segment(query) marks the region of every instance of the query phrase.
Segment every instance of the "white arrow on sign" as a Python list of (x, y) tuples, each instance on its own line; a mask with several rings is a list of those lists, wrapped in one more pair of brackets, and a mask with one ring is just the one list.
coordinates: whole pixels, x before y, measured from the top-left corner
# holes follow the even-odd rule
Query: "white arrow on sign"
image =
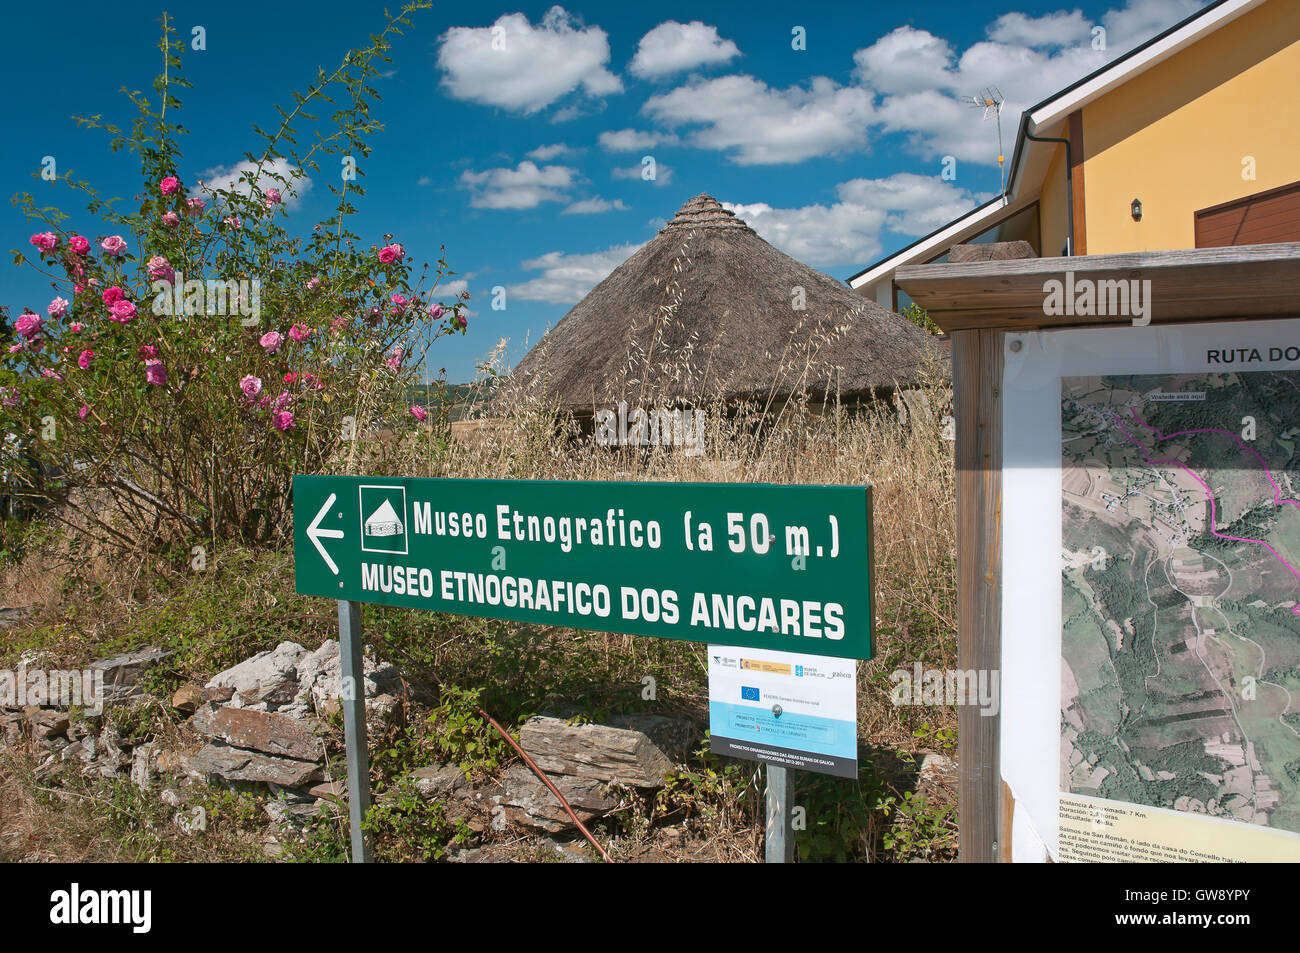
[(343, 530), (329, 529), (321, 529), (320, 524), (336, 501), (336, 494), (331, 493), (329, 497), (306, 530), (306, 535), (318, 551), (334, 575), (339, 575), (339, 569), (320, 541), (320, 537), (333, 538), (343, 538), (345, 534)]

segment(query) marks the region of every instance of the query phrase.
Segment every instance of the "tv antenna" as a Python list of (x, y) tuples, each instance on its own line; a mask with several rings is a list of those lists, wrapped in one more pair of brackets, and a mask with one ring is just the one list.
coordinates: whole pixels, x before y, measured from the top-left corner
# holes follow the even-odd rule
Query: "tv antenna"
[(998, 152), (997, 161), (1000, 173), (1002, 188), (1005, 192), (1005, 178), (1004, 159), (1000, 118), (1005, 99), (998, 88), (994, 86), (986, 87), (981, 94), (962, 99), (965, 104), (984, 109), (983, 120), (987, 120), (992, 114), (995, 118), (998, 138)]

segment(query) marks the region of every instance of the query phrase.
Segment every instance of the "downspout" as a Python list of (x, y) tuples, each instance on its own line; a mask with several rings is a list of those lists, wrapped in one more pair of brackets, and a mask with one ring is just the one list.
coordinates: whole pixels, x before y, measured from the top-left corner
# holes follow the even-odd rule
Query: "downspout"
[(1064, 144), (1066, 157), (1066, 174), (1065, 179), (1067, 194), (1067, 230), (1066, 253), (1067, 258), (1073, 256), (1073, 234), (1074, 230), (1073, 207), (1072, 170), (1073, 169), (1070, 140), (1064, 138), (1044, 137), (1038, 137), (1029, 133), (1026, 128), (1025, 137), (1029, 140), (1036, 142), (1052, 142)]

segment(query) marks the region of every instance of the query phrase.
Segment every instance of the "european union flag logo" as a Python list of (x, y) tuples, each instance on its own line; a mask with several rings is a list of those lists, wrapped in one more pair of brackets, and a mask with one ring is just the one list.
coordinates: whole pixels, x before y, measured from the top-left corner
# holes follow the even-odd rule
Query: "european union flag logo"
[(741, 700), (760, 701), (760, 689), (756, 687), (741, 686)]

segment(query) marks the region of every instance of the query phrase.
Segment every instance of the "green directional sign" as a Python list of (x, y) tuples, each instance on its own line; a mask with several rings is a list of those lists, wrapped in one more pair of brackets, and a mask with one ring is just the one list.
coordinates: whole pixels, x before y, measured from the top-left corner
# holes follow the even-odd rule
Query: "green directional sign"
[(847, 658), (872, 657), (871, 504), (870, 487), (438, 479), (321, 476), (294, 477), (296, 591), (301, 594), (543, 624)]

